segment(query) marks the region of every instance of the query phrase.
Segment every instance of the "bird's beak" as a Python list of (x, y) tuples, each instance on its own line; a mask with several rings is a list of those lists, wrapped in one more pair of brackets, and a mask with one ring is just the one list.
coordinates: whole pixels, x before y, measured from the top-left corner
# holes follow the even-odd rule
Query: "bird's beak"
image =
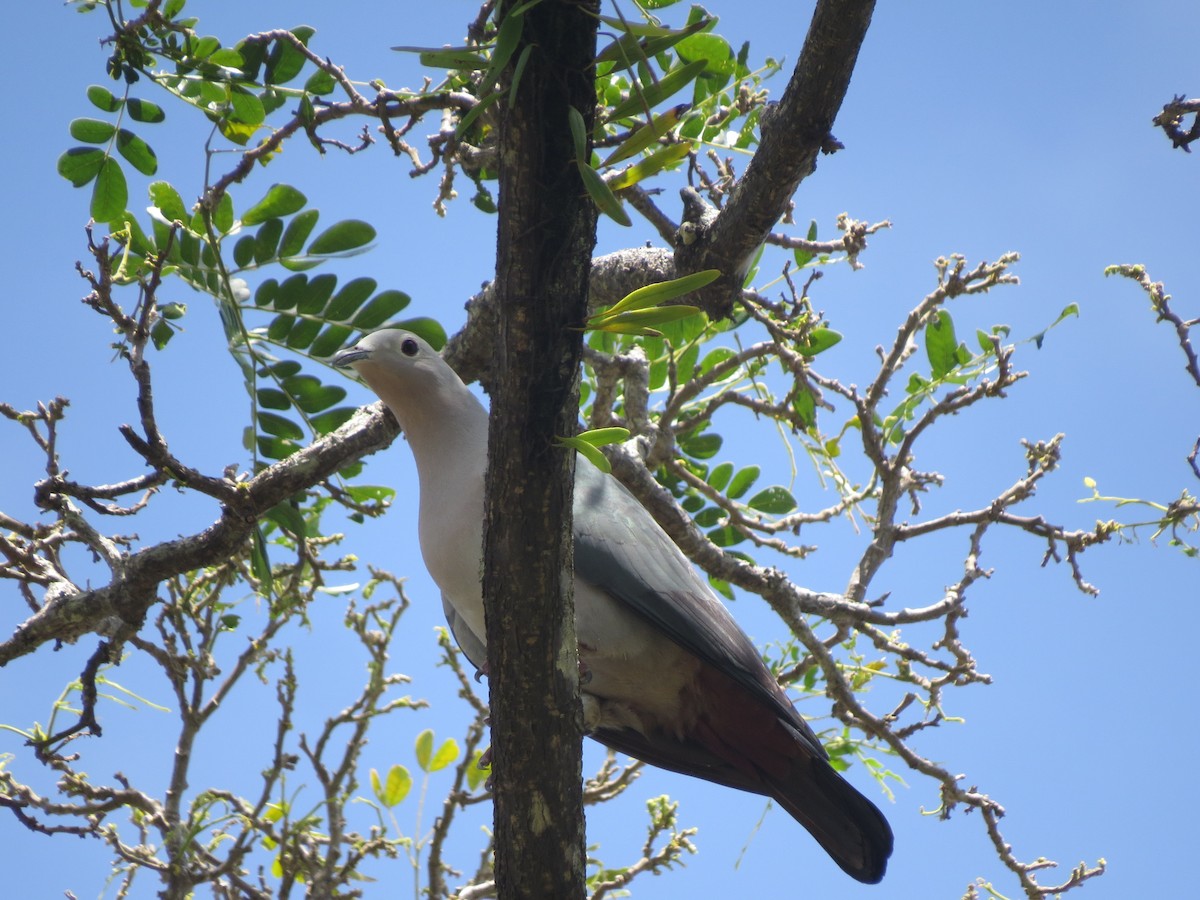
[(342, 350), (335, 355), (331, 360), (331, 364), (335, 367), (342, 368), (346, 368), (359, 361), (370, 358), (370, 351), (354, 346)]

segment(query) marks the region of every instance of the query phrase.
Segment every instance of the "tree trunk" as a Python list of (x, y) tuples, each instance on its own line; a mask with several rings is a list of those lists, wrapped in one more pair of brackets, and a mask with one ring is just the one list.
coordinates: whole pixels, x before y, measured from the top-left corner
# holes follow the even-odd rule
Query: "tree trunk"
[[(578, 697), (578, 661), (574, 622), (571, 522), (574, 454), (553, 445), (555, 436), (574, 434), (578, 417), (578, 377), (590, 260), (595, 240), (596, 213), (578, 175), (567, 110), (577, 108), (590, 129), (594, 115), (597, 4), (546, 0), (523, 11), (523, 33), (499, 89), (509, 91), (514, 63), (530, 48), (511, 103), (499, 101), (499, 220), (496, 293), (499, 316), (490, 418), (483, 581), (486, 608), (495, 795), (496, 879), (500, 898), (583, 898), (586, 859), (581, 784), (582, 715)], [(504, 0), (502, 16), (520, 4)]]

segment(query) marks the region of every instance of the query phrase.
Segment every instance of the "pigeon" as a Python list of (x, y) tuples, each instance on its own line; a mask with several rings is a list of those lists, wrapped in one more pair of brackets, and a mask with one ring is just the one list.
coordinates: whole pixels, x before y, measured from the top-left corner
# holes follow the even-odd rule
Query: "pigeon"
[[(827, 752), (765, 665), (751, 640), (652, 516), (622, 484), (581, 456), (577, 461), (573, 504), (576, 621), (585, 730), (593, 740), (652, 765), (772, 798), (807, 829), (838, 866), (859, 882), (879, 883), (893, 848), (892, 830), (882, 813), (831, 766)], [(414, 454), (419, 480), (418, 532), (423, 561), (442, 594), (444, 612), (459, 647), (478, 669), (486, 665), (484, 606), (480, 577), (489, 413), (440, 355), (420, 336), (397, 328), (372, 332), (333, 358), (334, 366), (353, 369), (394, 414)]]

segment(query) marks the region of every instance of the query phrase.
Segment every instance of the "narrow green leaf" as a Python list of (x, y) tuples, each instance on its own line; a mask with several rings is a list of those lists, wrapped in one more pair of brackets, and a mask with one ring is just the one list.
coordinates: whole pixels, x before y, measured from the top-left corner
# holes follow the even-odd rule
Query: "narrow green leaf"
[(657, 306), (690, 293), (711, 283), (721, 276), (718, 269), (707, 269), (667, 281), (651, 284), (632, 291), (615, 304), (592, 318), (597, 318), (614, 316), (618, 314)]
[(608, 167), (631, 157), (652, 145), (672, 130), (682, 115), (691, 108), (689, 104), (680, 104), (656, 116), (649, 122), (634, 130), (627, 139), (618, 146), (602, 164), (603, 167)]
[(620, 334), (647, 335), (662, 336), (654, 330), (654, 326), (664, 325), (700, 314), (699, 308), (687, 305), (673, 305), (663, 307), (635, 310), (589, 320), (587, 326), (589, 330), (603, 331)]
[(305, 350), (316, 337), (323, 324), (319, 321), (305, 318), (298, 321), (289, 333), (286, 340), (286, 346), (295, 350)]
[(422, 66), (470, 71), (484, 70), (488, 63), (488, 59), (471, 48), (467, 47), (452, 48), (448, 47), (439, 49), (397, 46), (392, 50), (419, 53), (419, 58)]
[(568, 121), (573, 141), (576, 161), (582, 164), (586, 164), (588, 160), (586, 126), (581, 113), (575, 107), (569, 107), (568, 112)]
[(681, 141), (658, 150), (637, 163), (628, 167), (609, 181), (610, 188), (615, 191), (627, 188), (656, 174), (666, 168), (684, 159), (692, 152), (693, 144), (689, 141)]
[(611, 473), (611, 464), (598, 447), (578, 437), (558, 437), (555, 441), (556, 445), (574, 450), (590, 462), (601, 471), (607, 473)]
[(584, 441), (596, 447), (627, 441), (630, 436), (630, 432), (627, 428), (614, 426), (587, 430), (581, 432), (575, 436), (578, 440)]
[(577, 160), (577, 165), (585, 188), (599, 209), (619, 224), (628, 227), (632, 226), (632, 221), (602, 177), (589, 165), (584, 162)]
[(761, 491), (753, 496), (747, 503), (749, 507), (758, 511), (775, 515), (785, 514), (795, 509), (797, 505), (795, 499), (787, 489), (781, 486), (772, 486)]
[(350, 219), (337, 222), (314, 239), (308, 248), (308, 254), (321, 255), (347, 252), (368, 245), (376, 236), (376, 231), (368, 222)]
[(635, 85), (630, 97), (609, 111), (608, 120), (613, 121), (653, 109), (683, 88), (703, 72), (707, 64), (707, 60), (699, 59), (673, 69), (658, 81), (649, 84)]
[(59, 158), (56, 166), (58, 173), (69, 181), (76, 187), (84, 186), (96, 178), (106, 158), (105, 154), (102, 150), (92, 147), (73, 147), (62, 154)]
[(107, 143), (112, 137), (116, 131), (116, 127), (111, 122), (88, 118), (79, 118), (71, 121), (69, 131), (73, 138), (86, 143), (101, 144)]
[(271, 597), (274, 593), (273, 577), (264, 537), (260, 526), (256, 525), (251, 534), (251, 570), (260, 583), (260, 593), (267, 597)]
[(244, 225), (257, 225), (269, 219), (289, 215), (302, 209), (307, 201), (306, 195), (288, 184), (275, 184), (268, 191), (266, 195), (243, 214), (242, 219)]
[(123, 171), (116, 159), (109, 157), (103, 160), (96, 178), (90, 205), (90, 216), (98, 222), (106, 222), (118, 216), (125, 210), (128, 200), (128, 191), (126, 179)]

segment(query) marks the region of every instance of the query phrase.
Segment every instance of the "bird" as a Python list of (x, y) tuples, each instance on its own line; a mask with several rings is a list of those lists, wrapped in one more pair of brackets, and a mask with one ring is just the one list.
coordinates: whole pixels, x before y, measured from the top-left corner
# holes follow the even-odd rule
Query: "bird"
[[(880, 810), (832, 767), (826, 750), (763, 662), (753, 643), (646, 508), (615, 478), (580, 456), (577, 460), (573, 503), (576, 622), (585, 731), (600, 743), (652, 765), (774, 799), (811, 834), (838, 866), (859, 882), (880, 882), (893, 848), (893, 832)], [(423, 561), (442, 595), (443, 609), (455, 640), (470, 662), (482, 670), (487, 658), (481, 576), (488, 411), (437, 351), (415, 333), (387, 328), (370, 333), (332, 358), (333, 366), (354, 370), (395, 416), (414, 456), (419, 481), (418, 532)]]

